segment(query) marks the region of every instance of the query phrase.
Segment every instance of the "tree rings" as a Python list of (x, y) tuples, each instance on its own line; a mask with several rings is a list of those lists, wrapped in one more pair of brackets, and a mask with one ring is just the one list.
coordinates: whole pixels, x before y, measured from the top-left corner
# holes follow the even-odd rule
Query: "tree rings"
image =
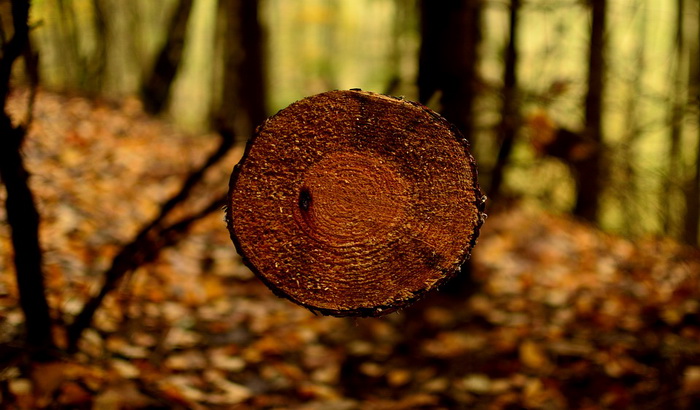
[(234, 244), (248, 267), (277, 294), (322, 314), (376, 316), (403, 307), (456, 274), (463, 263), (468, 259), (483, 221), (483, 202), (477, 179), (477, 170), (467, 142), (454, 127), (436, 113), (416, 103), (373, 93), (352, 90), (326, 92), (295, 102), (262, 124), (248, 143), (244, 156), (232, 174), (227, 206), (227, 224)]

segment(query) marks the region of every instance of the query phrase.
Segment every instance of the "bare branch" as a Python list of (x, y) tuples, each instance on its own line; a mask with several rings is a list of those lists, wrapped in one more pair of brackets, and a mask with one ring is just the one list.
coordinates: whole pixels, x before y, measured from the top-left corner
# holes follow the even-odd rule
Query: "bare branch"
[(68, 329), (69, 350), (75, 351), (79, 340), (84, 330), (91, 325), (94, 315), (105, 297), (114, 290), (125, 275), (142, 265), (154, 261), (160, 254), (162, 250), (179, 242), (194, 222), (223, 206), (224, 202), (223, 196), (212, 201), (199, 212), (170, 225), (163, 227), (163, 222), (171, 213), (174, 208), (188, 199), (193, 189), (202, 179), (207, 170), (220, 161), (233, 146), (233, 135), (222, 134), (222, 140), (218, 147), (199, 168), (193, 171), (185, 180), (180, 190), (172, 197), (162, 205), (159, 214), (138, 233), (130, 243), (126, 244), (114, 258), (110, 267), (104, 274), (104, 282), (99, 292), (88, 301)]

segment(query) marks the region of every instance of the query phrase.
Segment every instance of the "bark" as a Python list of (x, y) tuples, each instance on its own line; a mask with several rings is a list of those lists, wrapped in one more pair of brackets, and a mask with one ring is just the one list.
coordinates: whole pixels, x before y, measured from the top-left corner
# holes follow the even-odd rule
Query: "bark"
[(405, 306), (452, 277), (469, 257), (483, 222), (481, 194), (478, 186), (475, 161), (470, 155), (467, 142), (455, 128), (436, 113), (420, 105), (395, 98), (357, 90), (327, 92), (298, 101), (269, 119), (259, 128), (231, 178), (227, 215), (228, 227), (236, 248), (252, 271), (277, 294), (317, 312), (339, 316), (378, 316)]
[(603, 101), (605, 66), (605, 50), (606, 0), (590, 0), (592, 11), (592, 18), (589, 47), (588, 74), (588, 88), (585, 100), (585, 138), (598, 145), (598, 149), (580, 164), (579, 184), (574, 214), (592, 222), (597, 222), (598, 218), (600, 194), (602, 185), (601, 174), (602, 161), (600, 148), (603, 140), (602, 131)]
[(504, 79), (502, 97), (501, 122), (499, 126), (499, 136), (500, 146), (497, 159), (492, 174), (489, 196), (495, 198), (499, 193), (502, 182), (504, 169), (508, 162), (519, 126), (520, 120), (517, 84), (517, 44), (518, 16), (520, 5), (520, 0), (511, 0), (509, 19), (510, 35), (505, 54)]
[[(21, 126), (14, 126), (4, 109), (0, 113), (0, 178), (5, 185), (7, 196), (5, 205), (8, 224), (10, 228), (21, 308), (25, 317), (26, 344), (34, 354), (42, 356), (53, 346), (51, 331), (51, 319), (45, 293), (42, 263), (42, 253), (38, 235), (40, 219), (33, 196), (28, 184), (29, 173), (25, 167), (21, 153), (21, 149), (26, 130)], [(28, 44), (28, 25), (29, 2), (16, 0), (12, 4), (12, 12), (14, 32), (10, 40), (4, 43), (0, 60), (0, 102), (4, 108), (8, 95), (10, 77), (13, 64), (25, 50)]]
[(166, 40), (159, 53), (152, 71), (145, 80), (141, 91), (145, 109), (150, 113), (156, 114), (162, 111), (168, 101), (173, 83), (181, 63), (189, 18), (193, 4), (193, 0), (180, 0), (177, 6), (169, 25)]

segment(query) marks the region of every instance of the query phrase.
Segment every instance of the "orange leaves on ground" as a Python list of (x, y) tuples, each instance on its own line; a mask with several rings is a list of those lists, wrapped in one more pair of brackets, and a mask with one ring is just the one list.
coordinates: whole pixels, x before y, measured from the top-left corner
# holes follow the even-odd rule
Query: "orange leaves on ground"
[[(0, 375), (0, 387), (14, 408), (33, 408), (54, 402), (65, 407), (120, 408), (164, 407), (257, 409), (264, 408), (410, 409), (415, 408), (531, 408), (535, 409), (664, 407), (689, 409), (700, 405), (700, 257), (697, 251), (663, 239), (631, 241), (605, 234), (570, 219), (516, 207), (490, 216), (474, 251), (472, 265), (479, 286), (471, 295), (453, 299), (435, 292), (415, 306), (380, 319), (340, 319), (320, 317), (274, 296), (244, 267), (234, 251), (220, 214), (200, 220), (182, 242), (162, 254), (160, 259), (135, 271), (105, 300), (74, 357), (24, 370), (9, 359)], [(177, 189), (187, 171), (201, 162), (216, 143), (212, 138), (188, 136), (142, 114), (135, 103), (114, 104), (40, 93), (25, 154), (34, 174), (32, 181), (43, 217), (42, 226), (48, 294), (54, 316), (70, 321), (97, 286), (116, 251), (157, 211), (157, 205)], [(0, 343), (10, 343), (19, 336), (23, 319), (18, 306), (7, 227), (0, 223)], [(211, 170), (190, 204), (173, 216), (181, 216), (223, 192), (238, 150), (220, 167)]]

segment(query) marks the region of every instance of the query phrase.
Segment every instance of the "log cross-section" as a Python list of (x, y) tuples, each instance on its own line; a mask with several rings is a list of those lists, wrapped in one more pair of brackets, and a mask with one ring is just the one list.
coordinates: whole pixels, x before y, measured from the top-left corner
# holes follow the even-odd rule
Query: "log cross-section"
[(227, 208), (227, 224), (234, 244), (248, 267), (277, 294), (322, 314), (373, 316), (384, 314), (405, 306), (452, 277), (469, 257), (484, 218), (482, 195), (478, 186), (476, 166), (467, 142), (456, 129), (438, 114), (417, 103), (363, 91), (352, 90), (326, 92), (297, 101), (263, 123), (248, 143), (244, 156), (232, 173)]

